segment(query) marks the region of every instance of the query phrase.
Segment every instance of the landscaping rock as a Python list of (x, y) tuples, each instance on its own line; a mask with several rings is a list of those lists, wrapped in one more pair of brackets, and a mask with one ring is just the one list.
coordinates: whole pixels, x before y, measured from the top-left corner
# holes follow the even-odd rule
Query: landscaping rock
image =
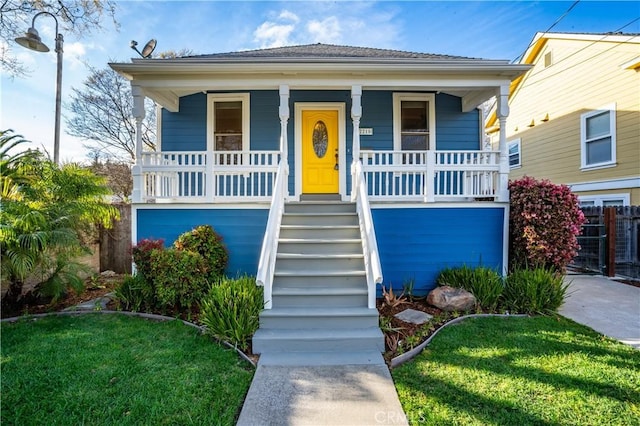
[(436, 288), (429, 293), (427, 298), (427, 302), (432, 305), (445, 311), (466, 311), (472, 309), (476, 303), (476, 299), (473, 294), (463, 289), (446, 286), (442, 286)]
[(103, 271), (100, 275), (103, 277), (112, 277), (116, 275), (116, 273), (115, 272), (110, 270), (105, 270), (107, 271)]
[(427, 313), (417, 310), (411, 309), (407, 309), (403, 311), (398, 313), (393, 316), (405, 322), (419, 325), (423, 324), (427, 322), (433, 318), (433, 316)]

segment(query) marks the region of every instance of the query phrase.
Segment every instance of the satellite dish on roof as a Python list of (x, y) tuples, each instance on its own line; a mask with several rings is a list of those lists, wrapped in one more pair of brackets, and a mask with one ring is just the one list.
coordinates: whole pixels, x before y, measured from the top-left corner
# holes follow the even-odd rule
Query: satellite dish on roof
[(140, 52), (137, 48), (138, 43), (134, 40), (131, 41), (130, 46), (133, 50), (134, 50), (143, 58), (149, 58), (154, 50), (156, 46), (157, 42), (155, 39), (150, 39), (146, 44), (142, 50), (142, 52)]

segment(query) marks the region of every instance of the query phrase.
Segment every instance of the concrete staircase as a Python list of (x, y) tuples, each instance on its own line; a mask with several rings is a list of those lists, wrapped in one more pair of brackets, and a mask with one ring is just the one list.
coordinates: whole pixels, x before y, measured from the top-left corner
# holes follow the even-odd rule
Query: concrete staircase
[(378, 311), (367, 307), (367, 289), (363, 253), (357, 214), (353, 203), (313, 201), (287, 204), (283, 215), (275, 267), (272, 296), (272, 309), (263, 311), (260, 316), (260, 327), (253, 338), (253, 352), (261, 354), (260, 363), (270, 365), (324, 365), (347, 364), (378, 364), (383, 362), (381, 354), (384, 350), (384, 338), (378, 326)]

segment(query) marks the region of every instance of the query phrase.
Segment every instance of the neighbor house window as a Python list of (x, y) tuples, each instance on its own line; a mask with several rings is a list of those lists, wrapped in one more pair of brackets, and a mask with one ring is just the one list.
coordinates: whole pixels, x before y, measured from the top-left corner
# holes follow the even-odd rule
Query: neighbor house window
[(393, 98), (394, 130), (394, 150), (400, 150), (421, 151), (435, 148), (435, 94), (414, 94), (394, 93)]
[(603, 195), (583, 196), (578, 196), (580, 207), (587, 207), (594, 206), (601, 207), (624, 206), (630, 206), (630, 194), (601, 194)]
[(520, 138), (508, 143), (509, 157), (509, 165), (511, 169), (517, 168), (521, 167), (521, 142)]
[(249, 151), (249, 94), (208, 94), (208, 149), (213, 151), (220, 152), (218, 162), (225, 164), (238, 164), (242, 161), (239, 154), (233, 154), (232, 151)]
[(615, 132), (616, 122), (615, 105), (610, 105), (599, 109), (588, 112), (581, 115), (581, 165), (583, 169), (606, 167), (614, 166), (616, 161), (616, 136)]

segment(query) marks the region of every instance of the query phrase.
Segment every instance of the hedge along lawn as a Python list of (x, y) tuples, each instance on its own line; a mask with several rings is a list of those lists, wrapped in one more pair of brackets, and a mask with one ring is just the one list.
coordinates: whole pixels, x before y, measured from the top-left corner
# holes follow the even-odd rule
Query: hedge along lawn
[(93, 314), (76, 316), (57, 316), (22, 320), (15, 324), (1, 323), (1, 390), (2, 400), (1, 423), (5, 425), (20, 424), (90, 424), (94, 425), (115, 424), (181, 424), (233, 425), (238, 415), (253, 376), (253, 367), (235, 352), (220, 345), (179, 321), (157, 322), (135, 317)]
[(442, 330), (420, 356), (392, 371), (402, 405), (411, 424), (443, 425), (640, 425), (640, 351), (603, 337), (592, 330), (561, 317), (511, 318), (482, 318), (470, 319)]

